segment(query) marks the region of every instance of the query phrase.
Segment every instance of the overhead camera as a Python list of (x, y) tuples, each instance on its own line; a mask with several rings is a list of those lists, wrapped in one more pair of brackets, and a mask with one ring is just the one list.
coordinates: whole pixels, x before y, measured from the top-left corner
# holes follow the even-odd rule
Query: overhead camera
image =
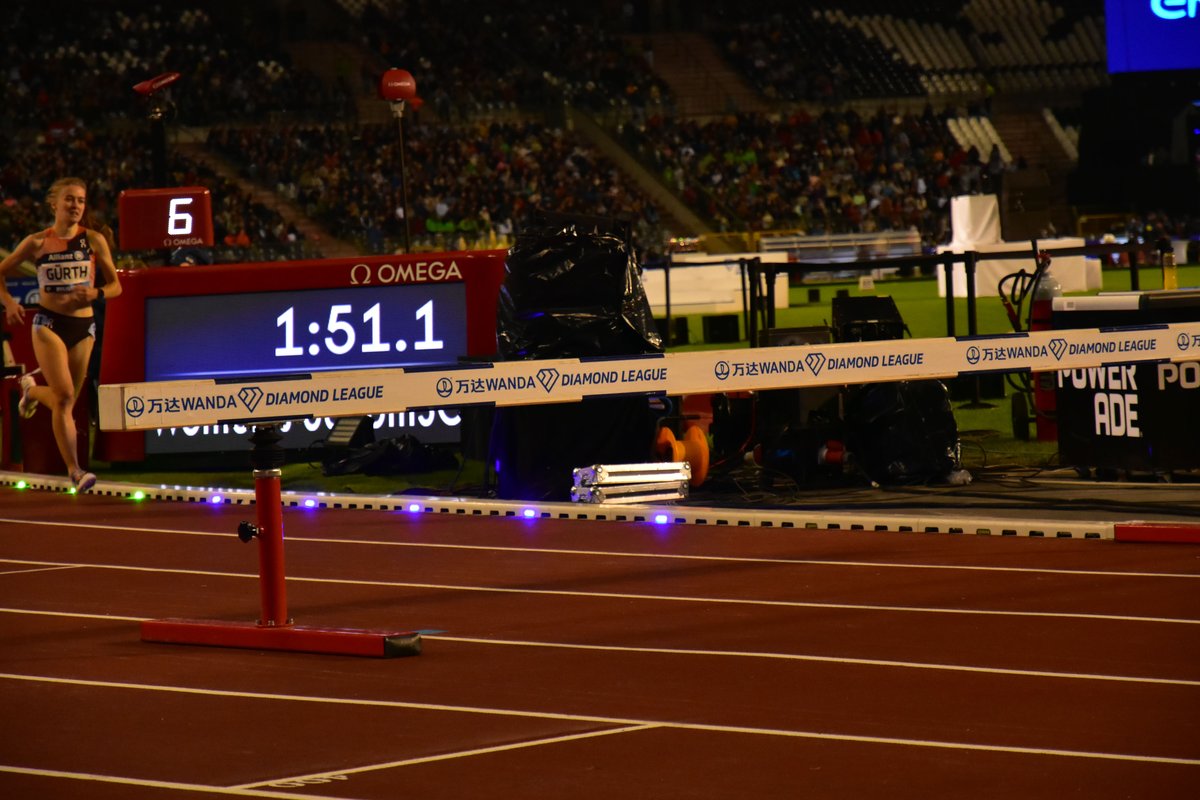
[(133, 87), (135, 92), (144, 97), (148, 97), (176, 82), (182, 75), (177, 72), (167, 72), (150, 79), (140, 82)]
[(173, 109), (173, 104), (168, 97), (160, 92), (175, 83), (182, 75), (177, 72), (167, 72), (134, 85), (133, 90), (147, 101), (148, 109), (148, 119), (158, 123), (162, 123)]
[(401, 107), (406, 104), (416, 112), (423, 104), (423, 100), (417, 96), (416, 80), (408, 70), (393, 68), (384, 72), (379, 82), (379, 93), (381, 98)]

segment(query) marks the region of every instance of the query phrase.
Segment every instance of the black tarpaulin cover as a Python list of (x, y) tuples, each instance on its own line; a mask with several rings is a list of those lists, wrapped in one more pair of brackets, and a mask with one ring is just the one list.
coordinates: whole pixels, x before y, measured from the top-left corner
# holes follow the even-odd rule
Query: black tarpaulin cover
[(558, 225), (547, 223), (519, 235), (509, 252), (497, 312), (497, 335), (499, 354), (506, 360), (649, 354), (664, 350), (641, 280), (635, 253), (629, 241), (620, 235), (569, 223)]
[[(538, 225), (522, 232), (509, 252), (497, 310), (497, 349), (503, 360), (603, 357), (661, 353), (663, 348), (641, 280), (636, 257), (628, 236), (603, 225), (544, 217)], [(568, 500), (573, 468), (600, 463), (635, 463), (650, 460), (656, 423), (645, 397), (592, 398), (575, 404), (496, 408), (490, 442), (500, 498), (532, 500)]]

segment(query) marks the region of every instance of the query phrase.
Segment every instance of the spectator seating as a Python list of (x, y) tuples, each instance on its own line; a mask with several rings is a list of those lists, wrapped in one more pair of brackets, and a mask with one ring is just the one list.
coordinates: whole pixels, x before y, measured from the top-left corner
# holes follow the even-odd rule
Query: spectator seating
[(399, 136), (394, 125), (334, 125), (274, 128), (217, 128), (210, 133), (209, 144), (238, 163), (246, 177), (293, 198), (308, 214), (324, 223), (338, 237), (354, 240), (368, 253), (396, 252), (404, 243), (404, 180), (408, 181), (408, 232), (411, 250), (450, 249), (462, 244), (506, 241), (527, 210), (540, 207), (598, 215), (624, 215), (638, 221), (640, 244), (658, 248), (666, 235), (659, 229), (660, 213), (631, 180), (574, 133), (535, 122), (513, 123), (494, 122), (459, 126), (414, 124), (407, 127), (405, 175), (400, 171)]
[[(212, 125), (206, 145), (237, 161), (245, 179), (295, 204), (365, 252), (395, 252), (408, 236), (412, 249), (504, 245), (530, 206), (628, 215), (636, 220), (640, 245), (655, 251), (676, 231), (629, 176), (566, 125), (565, 104), (619, 125), (619, 141), (688, 207), (720, 231), (783, 228), (833, 235), (916, 229), (927, 247), (945, 238), (950, 196), (980, 190), (990, 173), (1014, 168), (1013, 157), (988, 116), (991, 94), (1075, 92), (1105, 81), (1102, 18), (1089, 0), (917, 0), (900, 9), (885, 0), (857, 0), (801, 9), (782, 0), (763, 0), (752, 7), (721, 0), (688, 11), (738, 70), (772, 103), (773, 113), (679, 118), (668, 88), (653, 72), (654, 56), (639, 4), (572, 5), (540, 0), (487, 8), (461, 0), (341, 0), (346, 26), (366, 61), (357, 86), (317, 81), (287, 56), (280, 6), (219, 1), (180, 9), (145, 0), (96, 0), (65, 16), (25, 3), (12, 11), (3, 96), (11, 112), (0, 124), (0, 137), (18, 157), (0, 168), (0, 239), (29, 230), (46, 180), (75, 170), (92, 183), (93, 212), (110, 218), (120, 188), (149, 185), (147, 149), (138, 137), (148, 107), (131, 91), (133, 82), (187, 64), (165, 107), (169, 126)], [(272, 258), (313, 249), (279, 215), (252, 201), (231, 182), (175, 154), (170, 179), (213, 185), (222, 259)], [(351, 110), (354, 96), (372, 93), (379, 70), (398, 65), (412, 70), (427, 107), (405, 117), (407, 175), (401, 175), (396, 124), (361, 125)], [(1079, 132), (1067, 109), (1049, 99), (1046, 122), (1069, 150)]]

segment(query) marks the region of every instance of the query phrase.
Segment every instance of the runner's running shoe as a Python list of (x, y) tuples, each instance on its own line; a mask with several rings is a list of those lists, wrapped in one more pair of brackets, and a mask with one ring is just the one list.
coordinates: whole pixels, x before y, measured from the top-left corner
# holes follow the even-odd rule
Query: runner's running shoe
[(74, 484), (77, 493), (82, 493), (93, 487), (97, 480), (97, 476), (89, 471), (83, 470), (78, 470), (71, 475), (71, 479)]
[(22, 392), (18, 405), (18, 410), (22, 418), (31, 418), (35, 412), (38, 405), (38, 401), (29, 397), (29, 392), (36, 384), (34, 376), (42, 370), (36, 369), (21, 376), (18, 381)]

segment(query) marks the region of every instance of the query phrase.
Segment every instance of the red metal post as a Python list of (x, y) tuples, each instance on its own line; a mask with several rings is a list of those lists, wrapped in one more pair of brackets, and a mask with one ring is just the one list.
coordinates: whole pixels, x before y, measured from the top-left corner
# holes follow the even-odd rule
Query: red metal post
[(281, 493), (281, 472), (277, 469), (259, 469), (254, 471), (258, 530), (260, 591), (262, 615), (257, 624), (264, 627), (274, 627), (292, 624), (287, 607)]
[(272, 425), (259, 425), (250, 440), (256, 445), (251, 458), (254, 471), (257, 512), (257, 526), (244, 521), (238, 528), (238, 538), (245, 542), (257, 537), (259, 541), (259, 575), (262, 615), (258, 623), (177, 619), (145, 620), (140, 624), (143, 641), (380, 657), (412, 656), (421, 653), (421, 636), (417, 631), (358, 630), (296, 626), (288, 616), (286, 597), (280, 467), (283, 463), (283, 450), (278, 447), (279, 435)]

